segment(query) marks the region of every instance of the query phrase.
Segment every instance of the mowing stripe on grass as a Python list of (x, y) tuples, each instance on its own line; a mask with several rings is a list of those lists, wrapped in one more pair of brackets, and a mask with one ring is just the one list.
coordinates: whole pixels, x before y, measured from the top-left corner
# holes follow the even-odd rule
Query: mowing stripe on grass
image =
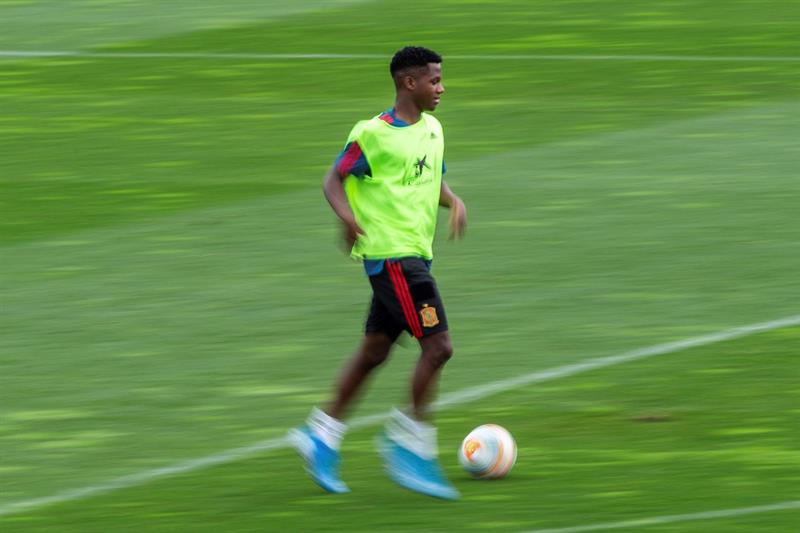
[[(0, 58), (79, 58), (142, 59), (196, 59), (221, 60), (234, 59), (257, 60), (360, 59), (390, 60), (391, 55), (362, 53), (224, 53), (202, 52), (102, 52), (80, 51), (50, 51), (0, 50)], [(800, 56), (721, 56), (687, 55), (631, 54), (455, 54), (446, 56), (450, 60), (504, 60), (521, 61), (532, 60), (555, 61), (663, 61), (686, 62), (800, 62)]]
[[(616, 365), (655, 356), (677, 352), (689, 348), (713, 344), (771, 330), (800, 325), (800, 315), (794, 315), (785, 318), (743, 326), (705, 335), (634, 350), (611, 356), (592, 359), (582, 362), (553, 368), (470, 388), (444, 395), (433, 407), (437, 410), (483, 398), (530, 384), (562, 378), (592, 370)], [(62, 492), (53, 495), (14, 502), (0, 506), (0, 516), (15, 514), (53, 504), (73, 501), (130, 487), (142, 485), (163, 477), (190, 472), (246, 458), (265, 452), (288, 447), (287, 438), (273, 438), (242, 447), (235, 448), (204, 457), (124, 476), (94, 485)], [(387, 412), (374, 415), (357, 417), (349, 424), (354, 428), (371, 426), (379, 423), (387, 417)], [(611, 527), (607, 525), (581, 526), (602, 529)], [(551, 531), (587, 531), (591, 529), (567, 529)]]
[(529, 531), (526, 533), (576, 533), (611, 529), (634, 528), (667, 524), (671, 523), (734, 517), (760, 513), (800, 509), (800, 499), (767, 505), (739, 508), (675, 515), (669, 515), (607, 523), (591, 524), (569, 527)]
[(800, 325), (800, 314), (781, 319), (749, 325), (682, 340), (634, 350), (616, 355), (591, 359), (586, 361), (562, 366), (547, 370), (530, 373), (455, 392), (447, 395), (434, 404), (437, 409), (477, 400), (501, 392), (521, 387), (526, 385), (565, 377), (599, 368), (606, 367), (663, 354), (671, 353), (694, 347), (712, 344), (761, 332), (793, 326)]

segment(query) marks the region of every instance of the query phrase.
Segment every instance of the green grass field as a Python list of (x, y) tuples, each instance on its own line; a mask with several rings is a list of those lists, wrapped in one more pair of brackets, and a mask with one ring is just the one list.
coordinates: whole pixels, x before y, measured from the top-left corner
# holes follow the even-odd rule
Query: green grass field
[[(440, 386), (444, 395), (529, 373), (745, 325), (799, 316), (797, 207), (800, 196), (800, 45), (795, 36), (800, 7), (796, 2), (674, 1), (649, 4), (614, 1), (418, 1), (207, 2), (0, 0), (0, 529), (4, 531), (412, 531), (565, 529), (676, 515), (679, 521), (624, 526), (632, 531), (796, 532), (800, 475), (800, 327), (787, 327), (507, 390), (480, 400), (453, 404), (437, 413), (442, 462), (464, 497), (457, 503), (430, 500), (395, 487), (384, 476), (371, 442), (378, 424), (355, 428), (345, 441), (343, 475), (354, 491), (343, 497), (324, 495), (304, 476), (299, 460), (282, 447), (174, 475), (147, 477), (149, 472), (278, 438), (328, 397), (332, 380), (359, 338), (370, 292), (361, 269), (339, 250), (334, 219), (320, 192), (321, 178), (355, 122), (391, 106), (393, 93), (386, 67), (392, 53), (407, 42), (427, 45), (443, 53), (445, 94), (437, 114), (446, 129), (448, 181), (469, 206), (470, 228), (463, 243), (437, 242), (435, 273), (446, 302), (456, 351)], [(489, 484), (468, 480), (457, 465), (454, 450), (471, 427), (493, 420), (511, 429), (521, 450), (510, 478)], [(360, 420), (403, 402), (416, 351), (408, 341), (378, 375), (354, 414)], [(292, 59), (201, 57), (217, 54), (368, 54), (370, 58)], [(692, 519), (693, 514), (787, 503), (779, 510)], [(76, 493), (144, 472), (146, 480), (118, 490)], [(24, 57), (17, 52), (102, 51), (109, 56)]]

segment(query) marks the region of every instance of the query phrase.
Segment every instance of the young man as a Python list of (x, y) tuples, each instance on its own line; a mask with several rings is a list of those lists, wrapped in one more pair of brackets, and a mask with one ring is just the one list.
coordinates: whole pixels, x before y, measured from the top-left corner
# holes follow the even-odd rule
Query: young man
[(324, 194), (343, 225), (345, 237), (352, 250), (351, 255), (362, 260), (374, 294), (360, 347), (341, 375), (332, 403), (324, 410), (314, 408), (305, 426), (290, 431), (289, 439), (306, 462), (306, 469), (314, 480), (328, 492), (348, 492), (338, 474), (339, 446), (346, 428), (341, 419), (371, 372), (387, 358), (396, 339), (405, 330), (417, 338), (422, 351), (412, 378), (410, 412), (394, 410), (378, 443), (391, 478), (402, 486), (437, 498), (456, 499), (459, 494), (443, 475), (437, 462), (436, 428), (425, 421), (429, 397), (441, 368), (453, 353), (443, 304), (430, 270), (438, 206), (450, 208), (451, 237), (460, 238), (467, 224), (464, 202), (451, 191), (444, 180), (443, 139), (441, 123), (425, 111), (435, 111), (443, 92), (440, 55), (421, 47), (405, 47), (394, 55), (389, 68), (396, 87), (395, 107), (369, 120), (357, 123), (340, 155), (324, 179)]

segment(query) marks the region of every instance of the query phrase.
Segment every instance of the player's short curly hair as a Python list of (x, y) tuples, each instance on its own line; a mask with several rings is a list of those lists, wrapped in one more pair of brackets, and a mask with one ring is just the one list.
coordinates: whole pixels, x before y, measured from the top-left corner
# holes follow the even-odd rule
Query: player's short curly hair
[(400, 72), (410, 68), (419, 67), (425, 67), (430, 63), (442, 63), (442, 57), (434, 51), (423, 47), (411, 46), (407, 46), (396, 52), (390, 63), (390, 72), (393, 77)]

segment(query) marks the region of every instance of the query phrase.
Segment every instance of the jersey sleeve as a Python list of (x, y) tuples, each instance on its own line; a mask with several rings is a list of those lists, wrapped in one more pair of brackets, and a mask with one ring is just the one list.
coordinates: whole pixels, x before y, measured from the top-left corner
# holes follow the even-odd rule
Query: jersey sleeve
[(365, 176), (371, 176), (371, 169), (358, 141), (354, 140), (348, 143), (335, 161), (335, 167), (340, 176), (345, 177), (352, 175), (361, 178)]
[(446, 163), (443, 160), (442, 165), (442, 175), (445, 175), (447, 171)]

